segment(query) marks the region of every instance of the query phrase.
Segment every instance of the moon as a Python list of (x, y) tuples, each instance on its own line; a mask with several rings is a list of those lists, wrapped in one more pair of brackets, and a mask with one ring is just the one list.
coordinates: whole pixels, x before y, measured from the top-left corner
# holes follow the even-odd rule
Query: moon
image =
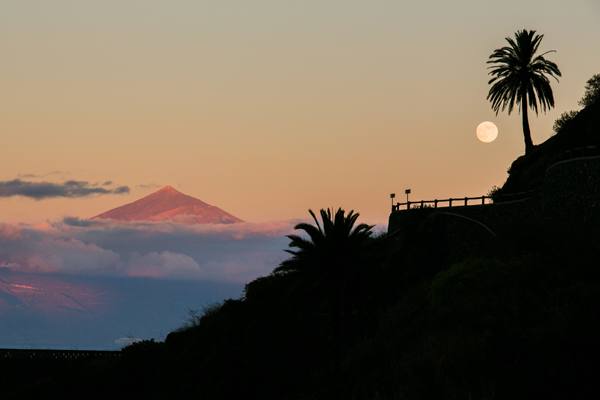
[(498, 134), (498, 127), (494, 123), (489, 121), (481, 122), (477, 127), (476, 132), (477, 137), (481, 142), (486, 143), (491, 143), (497, 138)]

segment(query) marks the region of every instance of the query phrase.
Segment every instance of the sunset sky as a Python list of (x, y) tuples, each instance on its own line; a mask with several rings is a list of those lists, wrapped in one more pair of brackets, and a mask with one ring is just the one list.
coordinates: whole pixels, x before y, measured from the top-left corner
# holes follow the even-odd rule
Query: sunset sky
[[(483, 194), (504, 182), (509, 164), (524, 151), (519, 115), (494, 115), (486, 101), (488, 77), (485, 62), (493, 49), (504, 45), (504, 37), (523, 27), (544, 33), (543, 50), (557, 49), (550, 57), (564, 73), (560, 83), (555, 85), (556, 109), (531, 121), (535, 143), (550, 137), (552, 124), (561, 112), (575, 109), (587, 79), (600, 71), (600, 2), (593, 0), (488, 1), (484, 0), (429, 1), (277, 0), (169, 0), (102, 0), (3, 0), (0, 10), (0, 180), (112, 182), (132, 188), (130, 193), (70, 199), (32, 200), (20, 197), (0, 198), (0, 221), (35, 223), (70, 216), (86, 218), (169, 185), (252, 222), (282, 220), (307, 216), (306, 209), (340, 205), (357, 210), (371, 222), (385, 222), (389, 212), (389, 194), (411, 186), (415, 199)], [(494, 121), (500, 128), (499, 140), (487, 145), (476, 140), (475, 127), (484, 120)]]

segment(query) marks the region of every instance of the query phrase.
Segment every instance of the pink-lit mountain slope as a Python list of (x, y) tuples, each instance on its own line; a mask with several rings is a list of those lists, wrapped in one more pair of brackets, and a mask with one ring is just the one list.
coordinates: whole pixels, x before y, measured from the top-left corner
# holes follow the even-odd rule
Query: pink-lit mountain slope
[(242, 220), (224, 211), (217, 207), (205, 203), (200, 200), (182, 193), (170, 186), (166, 186), (158, 191), (131, 203), (116, 208), (96, 216), (94, 219), (108, 219), (120, 221), (170, 221), (194, 224), (228, 224), (242, 222)]

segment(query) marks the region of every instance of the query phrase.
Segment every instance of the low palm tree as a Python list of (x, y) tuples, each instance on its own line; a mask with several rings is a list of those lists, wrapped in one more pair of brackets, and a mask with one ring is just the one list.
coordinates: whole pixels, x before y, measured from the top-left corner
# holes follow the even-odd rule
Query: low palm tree
[(334, 215), (331, 209), (320, 209), (322, 225), (313, 211), (308, 210), (316, 224), (302, 223), (295, 225), (295, 230), (302, 230), (307, 234), (307, 238), (296, 235), (287, 235), (291, 241), (289, 246), (297, 250), (285, 250), (294, 256), (290, 259), (284, 262), (274, 272), (290, 272), (294, 271), (327, 268), (335, 269), (343, 267), (343, 264), (350, 262), (357, 256), (371, 237), (373, 226), (365, 224), (355, 225), (359, 215), (352, 210), (347, 215), (343, 209), (339, 208)]
[(532, 108), (537, 114), (539, 109), (545, 112), (554, 106), (554, 98), (549, 77), (556, 79), (561, 76), (560, 70), (554, 62), (548, 60), (543, 56), (554, 51), (549, 51), (536, 55), (542, 40), (544, 36), (536, 33), (536, 31), (523, 29), (516, 32), (514, 38), (507, 37), (508, 46), (494, 50), (486, 63), (491, 64), (489, 74), (493, 77), (488, 83), (492, 85), (486, 98), (491, 102), (492, 108), (497, 114), (501, 110), (508, 109), (509, 115), (516, 104), (521, 111), (526, 154), (530, 153), (534, 147), (531, 137), (528, 115), (528, 108)]
[(316, 224), (302, 223), (296, 225), (295, 229), (304, 231), (308, 237), (302, 237), (298, 235), (290, 235), (286, 236), (291, 240), (289, 246), (296, 250), (285, 250), (294, 256), (290, 259), (285, 261), (275, 270), (275, 274), (297, 272), (319, 272), (318, 281), (325, 284), (327, 301), (330, 305), (329, 314), (331, 318), (332, 347), (335, 352), (335, 370), (340, 372), (344, 350), (344, 344), (343, 335), (345, 330), (346, 302), (346, 282), (348, 270), (363, 256), (365, 248), (371, 241), (372, 230), (374, 226), (365, 224), (356, 224), (359, 214), (351, 210), (347, 215), (343, 209), (339, 208), (334, 215), (331, 209), (320, 209), (322, 225), (313, 211), (308, 211)]

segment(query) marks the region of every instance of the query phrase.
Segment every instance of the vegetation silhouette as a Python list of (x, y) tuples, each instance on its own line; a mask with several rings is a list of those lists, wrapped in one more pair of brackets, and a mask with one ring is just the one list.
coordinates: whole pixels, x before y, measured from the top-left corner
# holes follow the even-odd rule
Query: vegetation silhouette
[(372, 233), (373, 225), (361, 224), (355, 226), (356, 221), (360, 215), (352, 210), (346, 215), (344, 209), (338, 208), (334, 215), (331, 209), (321, 209), (320, 214), (322, 222), (322, 227), (313, 211), (308, 210), (316, 225), (301, 223), (295, 226), (295, 230), (302, 230), (308, 235), (308, 239), (295, 235), (286, 236), (291, 240), (289, 246), (299, 250), (284, 250), (294, 256), (283, 262), (281, 266), (276, 269), (275, 273), (302, 271), (309, 268), (332, 268), (338, 270), (354, 260), (362, 251), (364, 246), (368, 243)]
[[(596, 74), (588, 80), (585, 87), (585, 92), (582, 98), (577, 103), (583, 108), (590, 107), (599, 101), (600, 97), (600, 74)], [(564, 130), (566, 130), (581, 110), (571, 110), (573, 111), (563, 112), (554, 124), (553, 129), (556, 134), (560, 133)]]
[(536, 55), (544, 35), (537, 34), (536, 31), (523, 29), (516, 32), (514, 39), (509, 37), (505, 38), (509, 45), (493, 51), (488, 60), (491, 78), (488, 82), (491, 86), (487, 98), (491, 103), (492, 109), (498, 114), (500, 110), (507, 110), (510, 115), (516, 104), (521, 111), (526, 155), (531, 153), (534, 148), (529, 124), (528, 113), (529, 106), (538, 114), (539, 109), (545, 112), (550, 108), (554, 107), (554, 97), (550, 83), (549, 77), (555, 78), (557, 82), (562, 73), (554, 62), (548, 60), (543, 56), (554, 51), (549, 51)]
[(585, 88), (585, 93), (581, 100), (579, 101), (579, 105), (584, 108), (590, 106), (594, 104), (600, 100), (600, 74), (596, 74), (587, 81)]
[(577, 111), (571, 110), (573, 111), (564, 112), (560, 115), (558, 119), (554, 122), (553, 129), (555, 133), (559, 133), (564, 130), (567, 125), (577, 116), (579, 112)]

